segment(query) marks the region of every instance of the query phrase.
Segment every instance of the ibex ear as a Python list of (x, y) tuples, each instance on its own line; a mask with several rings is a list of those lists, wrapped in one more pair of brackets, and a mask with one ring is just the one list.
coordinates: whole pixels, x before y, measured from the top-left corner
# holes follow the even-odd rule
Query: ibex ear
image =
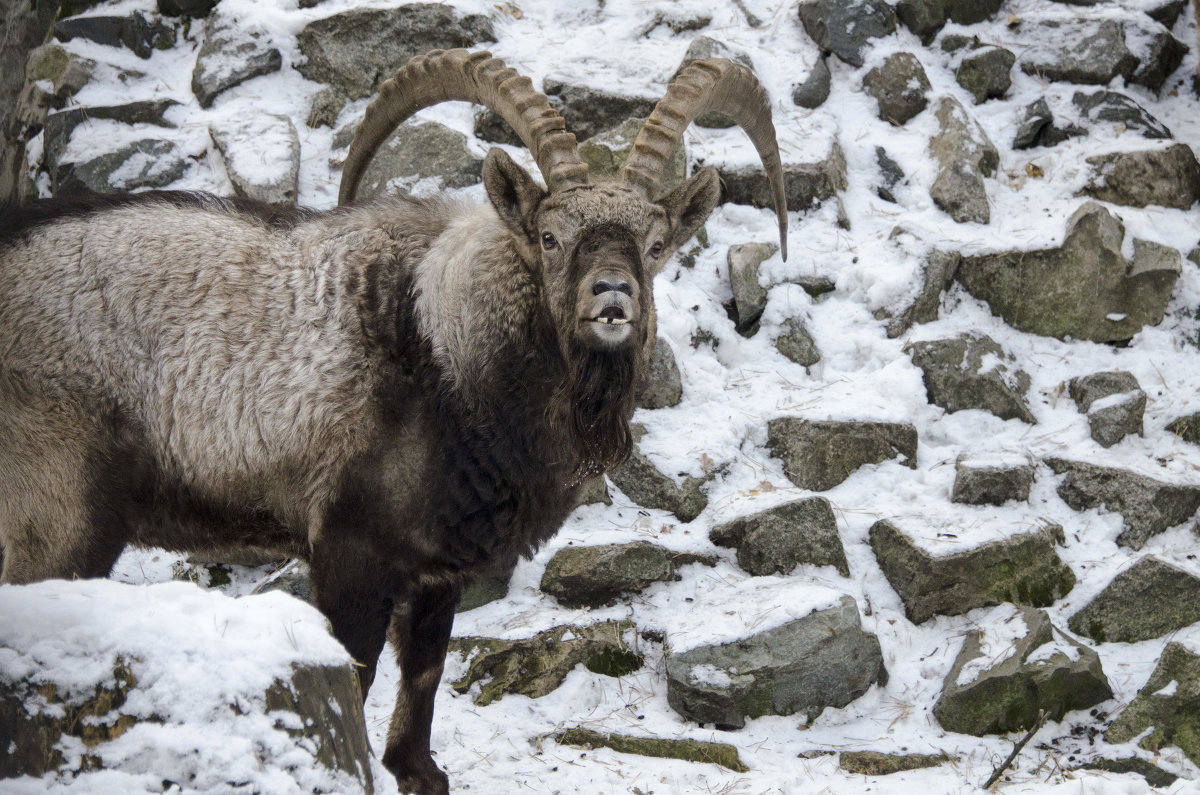
[(500, 217), (514, 234), (531, 245), (536, 243), (539, 233), (535, 226), (536, 210), (547, 194), (534, 180), (501, 149), (493, 148), (488, 153), (484, 161), (482, 175), (484, 186), (491, 202)]
[(658, 202), (666, 211), (672, 223), (673, 237), (668, 243), (670, 250), (675, 250), (689, 240), (705, 222), (717, 204), (720, 196), (720, 185), (717, 171), (713, 166), (709, 166), (702, 169)]

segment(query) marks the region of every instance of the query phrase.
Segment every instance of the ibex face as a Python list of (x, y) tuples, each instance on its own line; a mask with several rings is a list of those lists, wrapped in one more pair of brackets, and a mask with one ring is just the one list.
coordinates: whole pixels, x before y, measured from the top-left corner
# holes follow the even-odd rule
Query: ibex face
[(719, 194), (716, 172), (707, 168), (659, 201), (651, 201), (637, 186), (617, 181), (578, 185), (552, 193), (542, 189), (501, 150), (492, 151), (484, 167), (484, 183), (499, 215), (518, 239), (526, 242), (521, 253), (532, 270), (540, 273), (545, 294), (565, 350), (575, 342), (585, 348), (611, 351), (644, 345), (655, 324), (651, 282), (674, 250), (695, 233), (714, 208)]

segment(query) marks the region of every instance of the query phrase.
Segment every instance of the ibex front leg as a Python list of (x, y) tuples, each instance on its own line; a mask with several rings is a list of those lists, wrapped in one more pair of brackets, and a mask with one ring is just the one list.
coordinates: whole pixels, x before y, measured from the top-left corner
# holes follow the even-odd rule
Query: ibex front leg
[(401, 603), (393, 614), (388, 637), (395, 648), (402, 677), (383, 758), (383, 765), (396, 776), (401, 792), (412, 792), (421, 795), (446, 795), (449, 791), (447, 777), (432, 760), (430, 753), (430, 736), (436, 690), (440, 681), (460, 590), (456, 584), (420, 585), (407, 603)]

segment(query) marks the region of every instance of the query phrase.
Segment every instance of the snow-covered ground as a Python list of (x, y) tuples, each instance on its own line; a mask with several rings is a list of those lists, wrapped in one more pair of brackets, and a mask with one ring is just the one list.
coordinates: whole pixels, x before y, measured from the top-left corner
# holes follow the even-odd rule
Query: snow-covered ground
[[(641, 509), (614, 489), (615, 505), (581, 507), (536, 558), (519, 564), (506, 598), (459, 616), (455, 634), (524, 637), (558, 624), (621, 618), (701, 644), (755, 631), (836, 590), (857, 600), (865, 629), (878, 635), (891, 679), (844, 708), (827, 710), (808, 726), (796, 717), (760, 717), (734, 733), (689, 724), (667, 706), (661, 647), (644, 642), (645, 668), (617, 680), (578, 669), (554, 692), (537, 700), (511, 695), (480, 709), (448, 687), (464, 666), (452, 656), (438, 697), (432, 742), (455, 791), (490, 793), (973, 793), (1012, 748), (1014, 737), (971, 737), (942, 731), (930, 712), (967, 630), (1006, 625), (1014, 609), (1003, 605), (912, 625), (866, 543), (868, 527), (881, 517), (954, 529), (944, 551), (1010, 534), (1042, 517), (1066, 528), (1060, 555), (1080, 580), (1075, 589), (1047, 611), (1057, 627), (1141, 555), (1153, 554), (1200, 576), (1194, 521), (1152, 538), (1139, 554), (1115, 545), (1121, 517), (1102, 511), (1074, 512), (1054, 492), (1059, 479), (1042, 466), (1028, 504), (983, 508), (949, 504), (958, 455), (1078, 459), (1129, 469), (1179, 483), (1200, 481), (1200, 449), (1163, 430), (1168, 421), (1200, 409), (1200, 268), (1186, 261), (1163, 324), (1142, 330), (1127, 347), (1056, 340), (1015, 331), (956, 285), (945, 295), (939, 319), (891, 340), (872, 313), (915, 292), (922, 258), (932, 247), (974, 253), (1058, 245), (1086, 178), (1088, 155), (1149, 147), (1140, 137), (1104, 124), (1053, 148), (1014, 152), (1010, 145), (1026, 105), (1045, 95), (1060, 122), (1070, 121), (1074, 85), (1048, 82), (1015, 69), (1007, 98), (977, 106), (954, 79), (949, 56), (904, 29), (874, 42), (861, 69), (830, 60), (834, 83), (828, 101), (811, 112), (792, 104), (792, 85), (805, 79), (820, 53), (800, 26), (793, 0), (745, 0), (764, 25), (752, 29), (735, 3), (705, 0), (588, 2), (456, 0), (451, 6), (492, 17), (498, 40), (489, 49), (535, 81), (554, 76), (616, 92), (661, 95), (694, 34), (675, 35), (664, 25), (643, 36), (654, 16), (713, 18), (702, 32), (748, 54), (771, 97), (784, 162), (816, 162), (838, 141), (846, 156), (849, 187), (841, 196), (850, 229), (838, 226), (836, 202), (790, 217), (789, 260), (772, 257), (761, 269), (771, 297), (759, 332), (749, 340), (736, 334), (722, 306), (731, 296), (725, 257), (730, 244), (775, 240), (772, 211), (728, 204), (715, 212), (707, 226), (710, 243), (690, 269), (671, 262), (655, 283), (660, 333), (678, 356), (685, 396), (677, 407), (637, 413), (647, 432), (640, 445), (662, 472), (696, 475), (721, 466), (701, 517), (684, 525), (667, 513)], [(801, 567), (787, 576), (750, 577), (707, 538), (713, 525), (803, 496), (765, 449), (767, 421), (780, 416), (912, 422), (921, 438), (916, 471), (891, 463), (864, 468), (830, 491), (851, 571), (846, 579), (830, 567)], [(311, 99), (320, 88), (289, 68), (301, 58), (294, 37), (306, 22), (348, 9), (398, 2), (331, 0), (304, 11), (292, 0), (221, 0), (219, 11), (263, 32), (283, 51), (284, 71), (233, 88), (203, 111), (189, 91), (196, 42), (140, 60), (130, 53), (74, 40), (67, 48), (99, 61), (141, 71), (146, 77), (124, 83), (105, 71), (76, 97), (81, 104), (104, 105), (157, 97), (178, 99), (176, 137), (197, 157), (208, 151), (208, 124), (274, 112), (291, 118), (301, 139), (300, 202), (318, 208), (335, 204), (339, 173), (330, 166), (332, 131), (305, 126)], [(936, 166), (926, 150), (937, 121), (929, 110), (899, 128), (878, 119), (875, 102), (861, 90), (864, 73), (898, 50), (918, 53), (937, 95), (954, 95), (973, 114), (1000, 150), (1001, 168), (987, 183), (992, 223), (956, 224), (928, 197)], [(921, 374), (902, 350), (909, 341), (953, 336), (968, 331), (986, 333), (1008, 350), (1033, 380), (1029, 394), (1036, 426), (973, 410), (950, 414), (927, 403)], [(536, 588), (546, 563), (558, 547), (641, 540), (720, 557), (717, 568), (684, 567), (680, 582), (657, 585), (617, 606), (598, 610), (565, 609)], [(1115, 750), (1076, 726), (1103, 723), (1082, 712), (1045, 726), (1012, 766), (1000, 792), (1127, 794), (1147, 791), (1142, 778), (1070, 769), (1100, 753), (1143, 756), (1184, 777), (1167, 792), (1200, 791), (1200, 770), (1173, 748), (1153, 757), (1132, 744)], [(1105, 450), (1090, 439), (1086, 419), (1062, 390), (1069, 378), (1114, 368), (1132, 372), (1148, 395), (1144, 434)], [(570, 727), (733, 743), (751, 772), (558, 746), (551, 735)], [(1200, 148), (1200, 103), (1189, 85), (1197, 65), (1194, 9), (1189, 5), (1174, 33), (1192, 48), (1159, 97), (1137, 86), (1114, 85), (1150, 110), (1179, 140)], [(1168, 638), (1131, 644), (1095, 644), (1116, 697), (1099, 710), (1114, 716), (1145, 683)], [(1137, 236), (1188, 253), (1200, 244), (1200, 212), (1112, 206), (1127, 228), (1126, 246)], [(949, 754), (953, 764), (871, 780), (838, 769), (837, 750)], [(754, 150), (741, 131), (691, 128), (686, 141), (692, 163), (755, 163)], [(1007, 0), (994, 21), (960, 30), (1020, 52), (1030, 44), (1009, 20), (1069, 8), (1043, 0)], [(809, 372), (784, 358), (772, 345), (786, 318), (803, 317), (823, 357)], [(175, 557), (159, 551), (129, 551), (113, 577), (140, 585), (170, 579)], [(381, 752), (398, 676), (387, 660), (367, 700), (368, 733)], [(907, 175), (894, 204), (879, 199), (875, 147), (883, 145)], [(175, 187), (231, 192), (225, 174), (203, 157)], [(421, 114), (471, 134), (473, 109), (450, 103)], [(804, 275), (828, 276), (838, 289), (816, 301), (788, 280)], [(152, 10), (152, 0), (119, 0), (102, 11)], [(247, 592), (262, 572), (245, 569), (227, 589)], [(1200, 624), (1172, 637), (1200, 652)], [(699, 328), (713, 334), (719, 346), (690, 346)], [(342, 111), (341, 124), (361, 113), (365, 99)], [(99, 781), (85, 777), (81, 790), (103, 791)], [(471, 137), (471, 147), (482, 156), (489, 145)], [(892, 240), (898, 224), (912, 234)], [(461, 192), (482, 199), (480, 187)]]

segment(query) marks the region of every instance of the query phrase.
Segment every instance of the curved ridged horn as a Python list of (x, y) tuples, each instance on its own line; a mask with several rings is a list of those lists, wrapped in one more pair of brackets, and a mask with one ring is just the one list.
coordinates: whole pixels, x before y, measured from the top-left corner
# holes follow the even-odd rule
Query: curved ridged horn
[(707, 112), (715, 111), (731, 118), (747, 133), (759, 154), (770, 183), (778, 222), (782, 257), (787, 257), (787, 215), (783, 173), (768, 96), (756, 77), (748, 68), (724, 58), (711, 58), (694, 61), (682, 70), (671, 84), (638, 135), (621, 174), (623, 181), (639, 185), (652, 199), (660, 189), (661, 176), (669, 159), (682, 140), (685, 129), (697, 117)]
[(433, 51), (413, 58), (392, 77), (381, 85), (378, 95), (369, 105), (357, 129), (344, 166), (339, 195), (339, 205), (348, 204), (355, 196), (364, 171), (378, 148), (399, 124), (421, 109), (446, 101), (466, 101), (485, 106), (502, 117), (515, 131), (534, 158), (548, 186), (552, 191), (587, 182), (587, 167), (578, 154), (575, 136), (565, 130), (565, 122), (550, 105), (546, 97), (532, 87), (532, 83), (486, 51), (470, 52), (464, 49)]

